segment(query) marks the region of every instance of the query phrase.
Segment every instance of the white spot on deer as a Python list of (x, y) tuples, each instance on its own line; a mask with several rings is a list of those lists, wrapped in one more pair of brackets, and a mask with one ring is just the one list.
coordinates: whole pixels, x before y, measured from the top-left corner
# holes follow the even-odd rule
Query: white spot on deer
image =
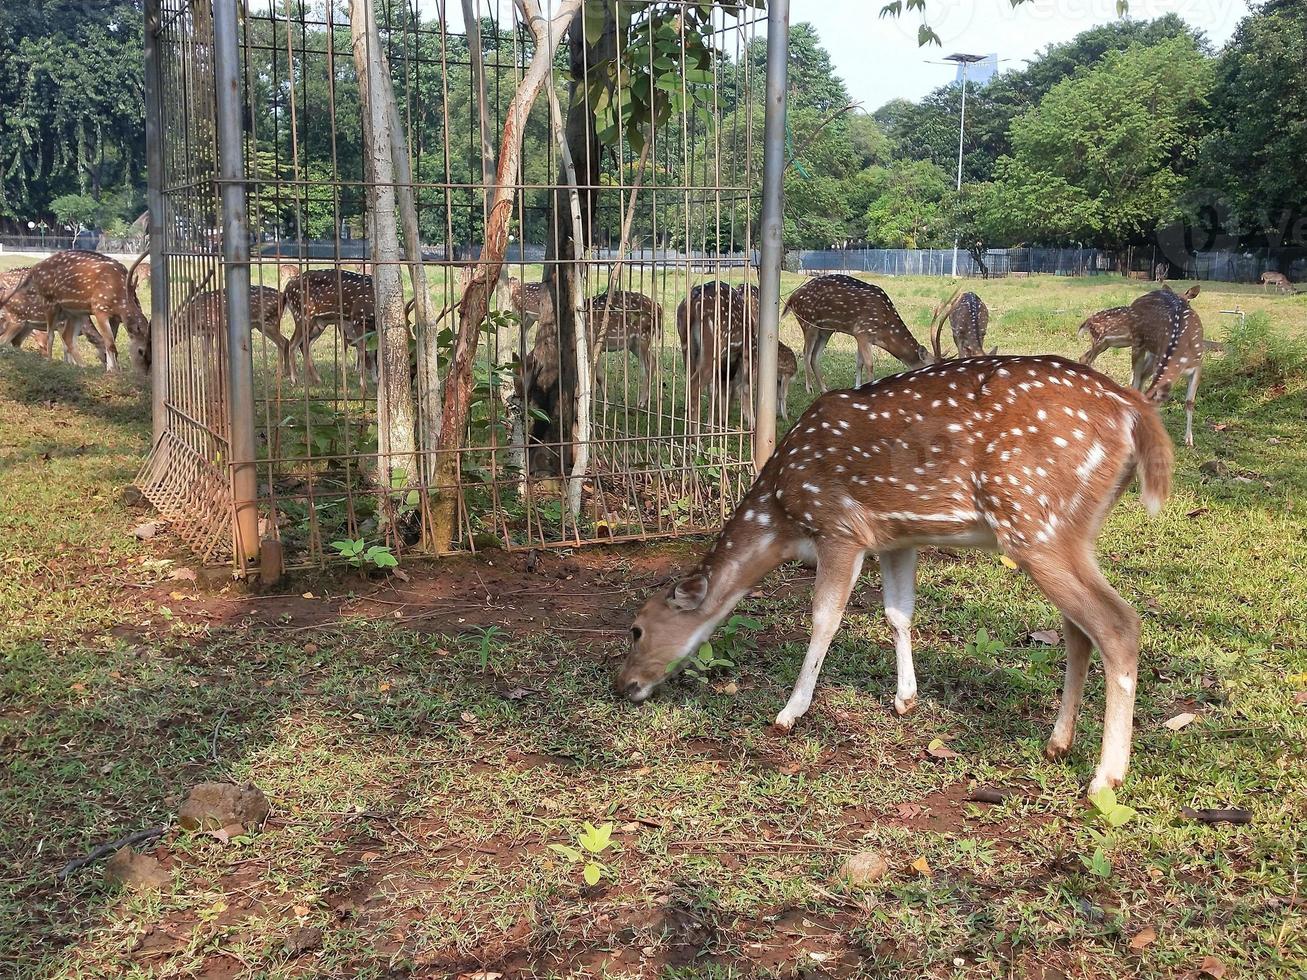
[(1069, 444), (1068, 441), (1060, 436), (1055, 436), (1053, 441), (1060, 447), (1066, 448)]

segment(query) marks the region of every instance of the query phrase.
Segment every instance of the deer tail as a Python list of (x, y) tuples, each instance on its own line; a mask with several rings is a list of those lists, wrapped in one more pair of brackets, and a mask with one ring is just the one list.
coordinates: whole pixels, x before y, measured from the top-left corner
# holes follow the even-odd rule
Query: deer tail
[(1172, 443), (1155, 405), (1146, 402), (1139, 405), (1133, 431), (1133, 442), (1137, 471), (1141, 487), (1141, 499), (1149, 515), (1157, 515), (1169, 494), (1172, 476), (1173, 454)]

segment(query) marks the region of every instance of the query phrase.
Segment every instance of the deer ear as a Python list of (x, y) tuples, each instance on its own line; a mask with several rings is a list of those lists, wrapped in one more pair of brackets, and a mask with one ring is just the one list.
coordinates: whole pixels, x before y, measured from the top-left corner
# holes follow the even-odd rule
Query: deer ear
[(1183, 294), (1185, 299), (1191, 300), (1197, 297), (1200, 291), (1200, 285), (1196, 284)]
[(707, 577), (701, 574), (696, 574), (680, 581), (673, 587), (666, 600), (669, 607), (676, 610), (689, 612), (698, 609), (705, 600), (708, 588), (708, 582)]

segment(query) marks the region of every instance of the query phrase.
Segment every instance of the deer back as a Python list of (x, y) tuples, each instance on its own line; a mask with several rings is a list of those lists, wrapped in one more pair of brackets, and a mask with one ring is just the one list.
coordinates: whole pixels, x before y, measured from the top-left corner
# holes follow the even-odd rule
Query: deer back
[(976, 357), (984, 354), (984, 342), (990, 313), (983, 301), (973, 292), (965, 292), (960, 297), (950, 313), (950, 324), (959, 357)]
[(888, 294), (878, 286), (843, 274), (819, 276), (802, 284), (789, 297), (785, 306), (785, 312), (794, 314), (799, 321), (819, 330), (863, 335), (908, 365), (918, 365), (928, 360), (928, 352), (916, 339), (899, 314)]
[(714, 551), (725, 558), (748, 547), (740, 536), (781, 535), (790, 539), (844, 539), (874, 551), (931, 544), (996, 547), (1014, 556), (1050, 548), (1079, 549), (1093, 536), (1140, 460), (1148, 506), (1160, 505), (1169, 487), (1170, 445), (1154, 406), (1141, 395), (1092, 370), (1059, 357), (1000, 356), (956, 360), (897, 375), (853, 390), (828, 392), (815, 401), (785, 436), (738, 508)]
[(311, 270), (286, 281), (282, 292), (284, 305), (291, 310), (298, 322), (302, 317), (310, 320), (320, 317), (331, 317), (349, 321), (360, 327), (375, 317), (373, 281), (370, 276), (341, 270)]
[(586, 301), (585, 310), (589, 336), (592, 343), (602, 336), (605, 341), (605, 349), (610, 351), (623, 350), (632, 342), (641, 338), (649, 339), (661, 335), (661, 310), (656, 302), (643, 294), (633, 291), (616, 290), (599, 294)]
[(1131, 304), (1135, 325), (1134, 345), (1155, 357), (1153, 378), (1147, 389), (1148, 397), (1164, 401), (1178, 377), (1199, 366), (1204, 344), (1201, 319), (1188, 301), (1198, 294), (1196, 286), (1181, 296), (1166, 288), (1146, 293)]
[[(174, 322), (186, 331), (212, 337), (226, 329), (226, 307), (225, 290), (217, 288), (198, 293), (177, 313)], [(252, 285), (249, 289), (250, 323), (252, 330), (276, 332), (283, 313), (283, 294), (273, 287)]]
[(1119, 346), (1126, 346), (1132, 342), (1135, 330), (1134, 311), (1131, 306), (1118, 306), (1099, 311), (1084, 320), (1077, 332), (1088, 334), (1094, 342), (1114, 342)]

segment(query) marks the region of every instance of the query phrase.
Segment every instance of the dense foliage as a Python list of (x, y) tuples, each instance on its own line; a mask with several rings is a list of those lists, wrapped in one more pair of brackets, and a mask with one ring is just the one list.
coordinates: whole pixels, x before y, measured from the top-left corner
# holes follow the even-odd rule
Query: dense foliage
[[(1203, 35), (1173, 14), (1150, 21), (1122, 20), (1090, 30), (981, 86), (968, 86), (962, 193), (954, 191), (961, 86), (947, 84), (916, 103), (898, 99), (869, 112), (854, 103), (811, 24), (794, 24), (791, 38), (785, 235), (788, 248), (854, 245), (917, 247), (949, 245), (957, 234), (969, 248), (1021, 244), (1126, 246), (1153, 241), (1181, 226), (1193, 241), (1252, 247), (1307, 244), (1307, 1), (1271, 0), (1249, 13), (1225, 49), (1215, 53)], [(56, 219), (61, 225), (108, 224), (140, 213), (143, 165), (139, 3), (131, 0), (34, 0), (0, 8), (0, 220)], [(359, 109), (343, 22), (330, 46), (323, 28), (292, 31), (292, 49), (337, 51), (335, 76), (308, 58), (287, 69), (285, 29), (256, 18), (251, 23), (257, 114), (253, 121), (259, 175), (282, 188), (259, 199), (257, 222), (287, 234), (330, 235), (337, 223), (361, 235)], [(389, 27), (409, 33), (390, 55), (412, 134), (418, 178), (429, 186), (420, 199), (424, 235), (436, 241), (475, 242), (480, 224), (479, 155), (468, 72), (432, 68), (466, 59), (463, 39), (405, 23), (413, 7), (388, 3)], [(719, 124), (689, 100), (660, 113), (645, 180), (663, 185), (737, 182), (749, 153), (743, 135), (760, 131), (766, 42), (759, 37), (743, 55), (723, 50), (662, 72), (684, 76), (687, 87), (716, 85)], [(636, 242), (730, 246), (740, 243), (758, 207), (714, 206), (665, 192), (638, 212)], [(482, 28), (490, 101), (498, 117), (510, 100), (524, 36), (487, 21)], [(623, 131), (623, 148), (604, 165), (614, 180), (633, 183), (644, 131), (623, 100), (595, 91), (599, 129)], [(526, 185), (550, 184), (557, 169), (543, 100), (526, 126)], [(545, 190), (524, 192), (518, 234), (542, 242), (551, 204)], [(621, 230), (617, 197), (596, 213), (596, 241), (613, 243)], [(652, 99), (659, 91), (651, 78), (628, 88)], [(286, 191), (304, 179), (321, 182), (311, 190)], [(323, 123), (334, 104), (335, 128)]]

